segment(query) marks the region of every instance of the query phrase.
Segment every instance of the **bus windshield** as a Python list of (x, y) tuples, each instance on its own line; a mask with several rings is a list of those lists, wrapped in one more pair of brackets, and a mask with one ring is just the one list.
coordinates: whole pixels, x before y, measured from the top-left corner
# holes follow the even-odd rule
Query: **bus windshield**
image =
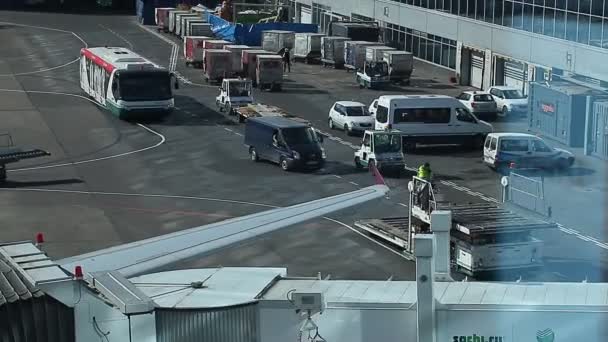
[(374, 150), (376, 154), (383, 153), (397, 153), (401, 151), (401, 136), (394, 134), (374, 134)]
[(118, 85), (121, 100), (128, 101), (145, 101), (168, 100), (172, 98), (171, 81), (168, 73), (127, 73), (119, 75)]
[(311, 128), (305, 127), (299, 128), (287, 128), (282, 130), (282, 134), (284, 139), (288, 146), (306, 145), (313, 144), (317, 143), (317, 139), (316, 135)]

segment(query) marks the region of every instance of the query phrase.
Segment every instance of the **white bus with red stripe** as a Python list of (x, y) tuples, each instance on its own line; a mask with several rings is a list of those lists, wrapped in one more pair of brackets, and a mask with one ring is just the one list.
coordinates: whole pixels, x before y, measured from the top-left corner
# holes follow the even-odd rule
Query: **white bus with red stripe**
[[(171, 84), (175, 78), (172, 72), (127, 49), (119, 47), (82, 48), (80, 63), (80, 85), (83, 90), (100, 104), (122, 119), (141, 119), (159, 117), (169, 114), (174, 109), (174, 102)], [(175, 79), (175, 89), (178, 89), (178, 84)]]

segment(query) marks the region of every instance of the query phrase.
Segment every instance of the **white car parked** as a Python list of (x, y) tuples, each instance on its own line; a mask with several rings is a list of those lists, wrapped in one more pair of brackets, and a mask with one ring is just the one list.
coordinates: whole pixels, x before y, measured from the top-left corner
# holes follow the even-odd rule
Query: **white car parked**
[(464, 105), (477, 117), (482, 120), (487, 121), (492, 121), (496, 120), (497, 116), (497, 105), (493, 98), (489, 93), (482, 91), (466, 91), (455, 97)]
[(493, 86), (489, 88), (489, 92), (492, 96), (497, 104), (498, 110), (498, 114), (503, 117), (514, 115), (526, 115), (528, 110), (528, 98), (518, 88), (507, 86)]
[(375, 121), (374, 117), (370, 115), (365, 105), (359, 102), (347, 101), (338, 101), (330, 108), (328, 123), (330, 129), (335, 129), (337, 128), (342, 129), (350, 135), (356, 132), (363, 132), (366, 130), (373, 129)]

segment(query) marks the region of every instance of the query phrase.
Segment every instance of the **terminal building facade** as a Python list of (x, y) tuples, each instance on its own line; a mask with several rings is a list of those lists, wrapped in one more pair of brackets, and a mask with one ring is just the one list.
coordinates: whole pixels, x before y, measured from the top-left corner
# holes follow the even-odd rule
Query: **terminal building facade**
[(327, 32), (330, 22), (336, 20), (375, 20), (381, 24), (383, 40), (386, 45), (411, 52), (418, 58), (454, 71), (460, 83), (483, 89), (496, 85), (510, 85), (520, 87), (527, 94), (530, 81), (544, 81), (559, 76), (597, 88), (608, 88), (608, 64), (602, 62), (608, 60), (608, 5), (602, 0), (371, 0), (294, 0), (295, 18), (298, 22), (319, 24), (321, 31)]

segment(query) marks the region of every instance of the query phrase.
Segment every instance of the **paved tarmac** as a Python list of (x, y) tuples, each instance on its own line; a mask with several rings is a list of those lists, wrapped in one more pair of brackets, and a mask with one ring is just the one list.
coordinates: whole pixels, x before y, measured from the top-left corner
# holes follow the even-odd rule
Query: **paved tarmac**
[[(354, 148), (359, 139), (335, 130), (325, 144), (329, 157), (328, 167), (316, 173), (284, 173), (276, 166), (266, 163), (251, 164), (242, 140), (243, 127), (213, 109), (217, 86), (204, 86), (200, 70), (185, 67), (181, 53), (176, 65), (180, 74), (198, 85), (184, 85), (176, 93), (177, 112), (165, 122), (148, 124), (144, 127), (119, 121), (80, 96), (33, 93), (37, 91), (84, 95), (78, 85), (78, 63), (63, 66), (76, 58), (84, 40), (89, 46), (101, 45), (126, 46), (162, 65), (169, 65), (173, 38), (167, 42), (143, 29), (128, 17), (0, 12), (0, 21), (56, 28), (70, 32), (49, 31), (38, 28), (4, 25), (0, 30), (0, 39), (11, 47), (0, 51), (0, 88), (14, 91), (0, 91), (1, 128), (11, 133), (18, 144), (48, 149), (54, 156), (11, 165), (8, 185), (0, 191), (0, 204), (7, 209), (0, 214), (5, 227), (0, 234), (2, 241), (29, 239), (38, 231), (45, 231), (49, 242), (45, 247), (51, 256), (58, 258), (217, 221), (262, 210), (261, 206), (216, 202), (225, 199), (283, 206), (353, 190), (373, 183), (369, 173), (356, 171), (352, 164)], [(290, 274), (304, 276), (332, 274), (332, 278), (385, 279), (413, 279), (414, 266), (392, 250), (344, 226), (325, 220), (316, 220), (206, 258), (185, 263), (179, 267), (227, 265), (288, 266)], [(328, 107), (336, 100), (356, 100), (369, 104), (380, 92), (356, 88), (353, 73), (297, 63), (288, 76), (284, 93), (255, 93), (258, 101), (271, 103), (310, 120), (325, 132)], [(471, 188), (468, 193), (446, 184), (441, 186), (442, 197), (460, 203), (485, 201), (476, 191), (498, 199), (498, 177), (481, 165), (479, 153), (448, 149), (431, 151), (407, 158), (411, 166), (428, 159), (443, 180)], [(541, 234), (547, 245), (548, 262), (545, 271), (531, 278), (537, 280), (561, 280), (604, 279), (602, 272), (591, 263), (604, 259), (604, 248), (562, 231)], [(349, 226), (358, 218), (406, 215), (406, 180), (387, 179), (394, 189), (390, 198), (331, 215)], [(446, 84), (446, 72), (420, 63), (412, 86), (382, 93), (437, 93), (455, 95), (465, 88)], [(554, 181), (561, 185), (562, 178), (587, 180), (581, 176), (556, 176)], [(595, 226), (584, 233), (601, 232), (600, 226)], [(74, 162), (79, 163), (60, 167), (51, 166)], [(56, 68), (46, 72), (35, 71)], [(176, 196), (199, 197), (191, 199)]]

